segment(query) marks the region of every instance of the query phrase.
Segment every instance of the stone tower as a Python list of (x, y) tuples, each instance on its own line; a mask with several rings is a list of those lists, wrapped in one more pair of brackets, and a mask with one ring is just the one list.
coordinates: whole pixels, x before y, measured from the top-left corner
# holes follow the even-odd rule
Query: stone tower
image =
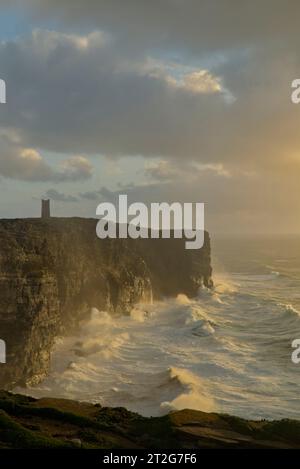
[(48, 199), (46, 200), (42, 200), (41, 213), (41, 218), (50, 218), (50, 200)]

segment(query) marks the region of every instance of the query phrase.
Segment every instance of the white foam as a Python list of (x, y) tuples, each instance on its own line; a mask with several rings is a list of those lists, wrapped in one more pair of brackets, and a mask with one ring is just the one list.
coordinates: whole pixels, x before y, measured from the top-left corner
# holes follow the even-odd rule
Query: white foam
[(300, 312), (291, 304), (286, 304), (284, 305), (283, 305), (286, 311), (289, 313), (296, 314), (294, 315), (300, 316)]
[[(160, 415), (174, 409), (192, 408), (205, 411), (218, 411), (231, 413), (251, 418), (267, 417), (278, 418), (285, 416), (300, 418), (300, 409), (296, 404), (299, 376), (297, 367), (288, 368), (286, 364), (289, 357), (282, 361), (282, 356), (288, 353), (287, 348), (277, 350), (275, 344), (283, 344), (283, 337), (297, 336), (298, 317), (299, 313), (293, 304), (277, 303), (271, 297), (261, 296), (258, 291), (263, 279), (248, 275), (238, 275), (239, 283), (222, 278), (217, 280), (214, 290), (201, 289), (197, 298), (190, 299), (183, 293), (174, 298), (152, 304), (136, 305), (129, 316), (113, 316), (104, 311), (92, 310), (91, 319), (84, 324), (77, 336), (57, 340), (52, 355), (50, 375), (39, 385), (28, 389), (15, 389), (37, 397), (48, 396), (72, 398), (110, 406), (124, 406), (145, 415)], [(280, 407), (285, 408), (285, 415), (281, 415)], [(284, 402), (285, 396), (289, 396), (288, 403)]]
[(177, 379), (183, 386), (183, 392), (181, 393), (171, 401), (165, 401), (161, 403), (161, 408), (165, 411), (176, 410), (180, 410), (188, 408), (209, 412), (216, 409), (215, 403), (211, 397), (207, 395), (207, 391), (204, 390), (204, 385), (200, 378), (188, 370), (174, 367), (169, 369), (171, 379)]

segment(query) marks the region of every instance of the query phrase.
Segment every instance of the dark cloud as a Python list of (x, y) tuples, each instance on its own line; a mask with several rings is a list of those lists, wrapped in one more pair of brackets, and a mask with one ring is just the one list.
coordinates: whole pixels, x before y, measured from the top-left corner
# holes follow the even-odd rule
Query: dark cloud
[[(282, 156), (291, 154), (299, 148), (300, 134), (294, 125), (300, 111), (290, 103), (290, 83), (300, 67), (298, 53), (295, 49), (278, 57), (269, 48), (250, 52), (233, 61), (228, 57), (227, 62), (218, 66), (216, 73), (186, 72), (183, 79), (176, 78), (177, 68), (172, 75), (164, 61), (154, 63), (120, 56), (116, 51), (113, 44), (100, 32), (82, 36), (42, 31), (35, 31), (30, 38), (0, 44), (0, 59), (10, 91), (10, 98), (5, 111), (0, 117), (1, 124), (18, 130), (24, 146), (40, 148), (58, 152), (102, 153), (114, 157), (129, 155), (155, 156), (200, 161), (204, 163), (221, 163), (225, 166), (239, 166), (250, 169), (282, 166)], [(280, 139), (273, 136), (280, 135)]]
[(105, 187), (102, 187), (98, 192), (99, 195), (103, 201), (117, 202), (116, 201), (116, 192), (109, 189)]
[[(255, 0), (248, 2), (233, 0), (89, 0), (72, 0), (72, 9), (68, 0), (24, 0), (18, 4), (34, 24), (54, 19), (61, 32), (35, 30), (31, 35), (0, 44), (0, 63), (8, 88), (8, 103), (0, 116), (0, 124), (4, 131), (16, 133), (18, 142), (1, 140), (0, 157), (0, 174), (18, 179), (61, 182), (83, 180), (91, 177), (92, 169), (86, 158), (67, 158), (69, 154), (102, 155), (116, 159), (130, 154), (152, 159), (142, 175), (132, 175), (138, 180), (130, 185), (120, 186), (120, 192), (128, 191), (135, 199), (180, 200), (189, 199), (207, 202), (218, 223), (225, 223), (223, 216), (228, 213), (231, 226), (251, 227), (256, 219), (256, 230), (263, 222), (275, 227), (278, 213), (292, 227), (291, 211), (300, 209), (300, 191), (296, 176), (299, 172), (300, 157), (299, 106), (291, 105), (291, 81), (300, 75), (300, 40), (298, 23), (300, 3), (293, 0)], [(113, 201), (117, 194), (103, 187), (98, 191), (85, 190), (76, 197), (87, 203), (103, 198)], [(44, 150), (66, 154), (67, 162), (63, 167), (54, 168), (41, 157)], [(139, 176), (147, 182), (138, 182)]]
[(105, 187), (103, 187), (98, 190), (83, 192), (79, 193), (79, 197), (90, 201), (113, 201), (113, 203), (116, 199), (116, 192), (112, 191)]
[(78, 200), (75, 196), (69, 195), (67, 195), (58, 191), (54, 189), (50, 189), (45, 193), (44, 197), (47, 198), (51, 199), (55, 201), (62, 202), (77, 202)]
[(85, 199), (90, 201), (94, 201), (99, 199), (99, 191), (88, 191), (86, 192), (81, 192), (79, 195), (80, 198)]
[[(182, 157), (183, 153), (188, 157), (195, 157), (204, 148), (201, 140), (216, 112), (224, 113), (227, 106), (222, 93), (194, 93), (182, 86), (174, 87), (163, 73), (152, 75), (150, 70), (144, 70), (144, 63), (128, 62), (112, 52), (109, 45), (105, 45), (101, 34), (93, 34), (86, 38), (36, 30), (31, 37), (0, 45), (0, 62), (4, 70), (11, 95), (1, 120), (4, 125), (19, 129), (24, 143), (29, 146), (36, 145), (47, 150), (61, 152), (104, 153), (112, 156), (129, 155), (164, 155)], [(201, 127), (196, 123), (202, 121)]]
[(209, 52), (257, 45), (262, 46), (275, 40), (279, 44), (286, 44), (299, 41), (299, 27), (298, 20), (300, 12), (300, 3), (294, 0), (254, 0), (250, 2), (235, 0), (119, 0), (72, 0), (72, 9), (69, 0), (3, 0), (3, 4), (16, 4), (26, 8), (33, 17), (54, 18), (62, 24), (70, 25), (91, 26), (112, 32), (119, 40), (119, 45), (127, 48), (128, 54), (132, 50), (136, 55), (139, 50), (146, 51), (161, 48), (175, 50), (181, 50), (197, 55)]

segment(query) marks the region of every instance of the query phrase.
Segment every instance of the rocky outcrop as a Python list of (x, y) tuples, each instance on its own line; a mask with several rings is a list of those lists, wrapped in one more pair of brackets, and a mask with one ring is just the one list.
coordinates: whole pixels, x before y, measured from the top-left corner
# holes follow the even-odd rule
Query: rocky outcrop
[(141, 301), (148, 302), (153, 297), (172, 296), (182, 292), (193, 296), (200, 285), (211, 286), (210, 247), (208, 233), (205, 234), (205, 243), (201, 250), (184, 250), (184, 240), (178, 239), (139, 240), (121, 239), (111, 239), (101, 240), (96, 237), (96, 220), (76, 218), (47, 219), (0, 220), (0, 240), (1, 244), (0, 259), (0, 338), (6, 341), (7, 349), (7, 364), (0, 364), (0, 386), (9, 388), (15, 385), (23, 385), (40, 381), (46, 374), (49, 368), (50, 352), (57, 334), (67, 334), (88, 316), (92, 307), (109, 311), (113, 313), (128, 313), (134, 303)]
[(74, 449), (78, 448), (87, 449), (175, 449), (216, 449), (220, 448), (233, 449), (275, 449), (293, 449), (300, 448), (300, 422), (287, 419), (279, 421), (252, 421), (227, 415), (214, 413), (206, 413), (194, 410), (182, 410), (160, 417), (146, 418), (122, 408), (109, 408), (71, 400), (47, 398), (37, 400), (27, 396), (15, 395), (1, 391), (0, 396), (0, 448), (45, 449)]

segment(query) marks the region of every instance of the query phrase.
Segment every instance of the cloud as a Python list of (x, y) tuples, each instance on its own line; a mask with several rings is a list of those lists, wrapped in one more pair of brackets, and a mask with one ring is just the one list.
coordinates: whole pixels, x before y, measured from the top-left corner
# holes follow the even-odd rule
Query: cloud
[(99, 191), (86, 191), (88, 192), (83, 192), (79, 193), (79, 197), (83, 199), (90, 200), (88, 201), (93, 201), (99, 199)]
[[(179, 157), (184, 153), (187, 158), (196, 157), (201, 150), (202, 136), (216, 111), (224, 113), (227, 106), (222, 93), (217, 92), (217, 78), (207, 72), (200, 71), (197, 80), (188, 74), (174, 87), (162, 76), (154, 76), (144, 71), (144, 62), (120, 57), (114, 48), (108, 43), (103, 42), (101, 34), (93, 33), (90, 41), (85, 37), (55, 33), (47, 31), (34, 31), (30, 37), (0, 44), (0, 61), (5, 72), (11, 95), (6, 106), (6, 111), (0, 118), (3, 125), (18, 129), (24, 146), (34, 146), (54, 152), (69, 153), (76, 151), (87, 154), (101, 153), (112, 156), (131, 155), (157, 156), (161, 155)], [(201, 121), (201, 127), (196, 130), (195, 124)]]
[(230, 172), (224, 168), (223, 164), (204, 164), (192, 162), (188, 162), (185, 164), (175, 164), (173, 162), (166, 160), (160, 160), (150, 163), (146, 163), (144, 173), (146, 177), (150, 178), (152, 184), (154, 181), (165, 182), (178, 181), (182, 183), (189, 183), (194, 180), (198, 180), (202, 172), (210, 172), (218, 176), (227, 177), (231, 176)]
[(198, 93), (211, 93), (220, 92), (222, 89), (219, 79), (215, 77), (210, 73), (206, 70), (196, 71), (191, 73), (184, 76), (181, 84), (179, 81), (179, 85), (193, 93), (197, 94)]
[(54, 168), (44, 159), (39, 151), (34, 148), (27, 147), (23, 147), (20, 141), (18, 134), (12, 130), (0, 129), (0, 175), (7, 178), (32, 182), (45, 182), (52, 181), (57, 183), (67, 181), (78, 181), (90, 178), (92, 173), (92, 166), (86, 158), (78, 156), (69, 157), (62, 162), (60, 168)]
[(187, 91), (193, 94), (209, 94), (225, 92), (225, 90), (221, 78), (216, 76), (205, 69), (200, 69), (195, 67), (182, 65), (175, 62), (155, 60), (148, 56), (144, 63), (140, 64), (136, 67), (138, 72), (140, 71), (142, 75), (160, 79), (165, 81), (167, 85), (176, 89), (179, 90)]
[(54, 200), (54, 201), (65, 202), (77, 202), (78, 200), (75, 196), (69, 195), (67, 195), (58, 191), (54, 189), (50, 189), (45, 193), (44, 198), (48, 198)]
[[(116, 198), (116, 194), (119, 192), (112, 191), (105, 187), (103, 187), (98, 190), (83, 192), (79, 193), (79, 195), (78, 195), (81, 199), (85, 199), (89, 201), (94, 201), (101, 200), (115, 202)], [(126, 186), (126, 189), (128, 189), (128, 186)]]
[(89, 179), (92, 175), (92, 166), (88, 159), (82, 156), (73, 156), (68, 158), (61, 163), (61, 167), (62, 171), (60, 176), (62, 180), (68, 180), (75, 181)]
[[(48, 24), (54, 19), (59, 32), (36, 29), (29, 35), (0, 43), (1, 76), (7, 83), (8, 101), (0, 115), (0, 126), (6, 133), (15, 134), (9, 141), (1, 136), (0, 172), (2, 176), (30, 181), (85, 181), (93, 174), (89, 160), (99, 154), (116, 161), (123, 156), (136, 156), (147, 161), (144, 172), (133, 176), (134, 182), (128, 185), (128, 169), (120, 177), (120, 189), (142, 198), (201, 199), (209, 204), (219, 223), (225, 213), (229, 213), (231, 227), (236, 223), (245, 226), (264, 224), (279, 226), (275, 216), (277, 212), (292, 225), (292, 220), (287, 218), (292, 206), (296, 214), (300, 208), (300, 191), (297, 179), (300, 167), (299, 107), (290, 103), (290, 83), (300, 74), (299, 2), (275, 0), (240, 2), (229, 0), (156, 0), (110, 0), (73, 0), (71, 9), (68, 0), (24, 0), (18, 3), (30, 17), (30, 22)], [(73, 188), (79, 199), (92, 202), (100, 197), (114, 197), (109, 190), (94, 191), (86, 189)], [(66, 163), (54, 168), (45, 157), (50, 152), (65, 154)], [(116, 188), (116, 176), (110, 176)]]
[(16, 143), (10, 141), (9, 139), (2, 135), (0, 138), (1, 145), (0, 150), (0, 174), (4, 177), (14, 179), (29, 181), (48, 181), (56, 178), (56, 175), (52, 168), (42, 159), (42, 157), (38, 151), (32, 148), (24, 148)]
[[(296, 76), (300, 67), (300, 60), (295, 47), (277, 57), (275, 50), (264, 47), (239, 54), (227, 54), (214, 70), (188, 65), (175, 65), (173, 61), (152, 60), (147, 56), (121, 55), (113, 38), (107, 40), (101, 31), (81, 35), (35, 30), (29, 37), (0, 43), (0, 61), (11, 94), (4, 112), (0, 116), (0, 125), (18, 130), (23, 148), (34, 148), (61, 153), (104, 154), (111, 158), (126, 155), (141, 155), (148, 158), (173, 159), (212, 165), (225, 165), (230, 172), (234, 166), (249, 172), (260, 167), (264, 171), (271, 169), (284, 170), (283, 158), (289, 158), (296, 168), (300, 162), (289, 156), (298, 152), (300, 135), (296, 126), (299, 110), (291, 107), (289, 83)], [(84, 177), (90, 172), (87, 166)]]
[(254, 45), (268, 44), (274, 40), (281, 44), (299, 42), (299, 32), (298, 19), (300, 12), (300, 4), (293, 0), (282, 1), (278, 0), (253, 0), (249, 2), (239, 2), (232, 0), (157, 0), (153, 2), (146, 0), (95, 0), (72, 0), (72, 10), (68, 0), (8, 0), (1, 3), (10, 5), (14, 4), (25, 6), (35, 18), (39, 15), (44, 18), (53, 18), (62, 24), (88, 26), (102, 28), (109, 30), (118, 37), (120, 46), (126, 47), (128, 51), (133, 50), (136, 55), (141, 50), (152, 50), (156, 47), (174, 50), (182, 50), (186, 53), (196, 54), (249, 46)]

